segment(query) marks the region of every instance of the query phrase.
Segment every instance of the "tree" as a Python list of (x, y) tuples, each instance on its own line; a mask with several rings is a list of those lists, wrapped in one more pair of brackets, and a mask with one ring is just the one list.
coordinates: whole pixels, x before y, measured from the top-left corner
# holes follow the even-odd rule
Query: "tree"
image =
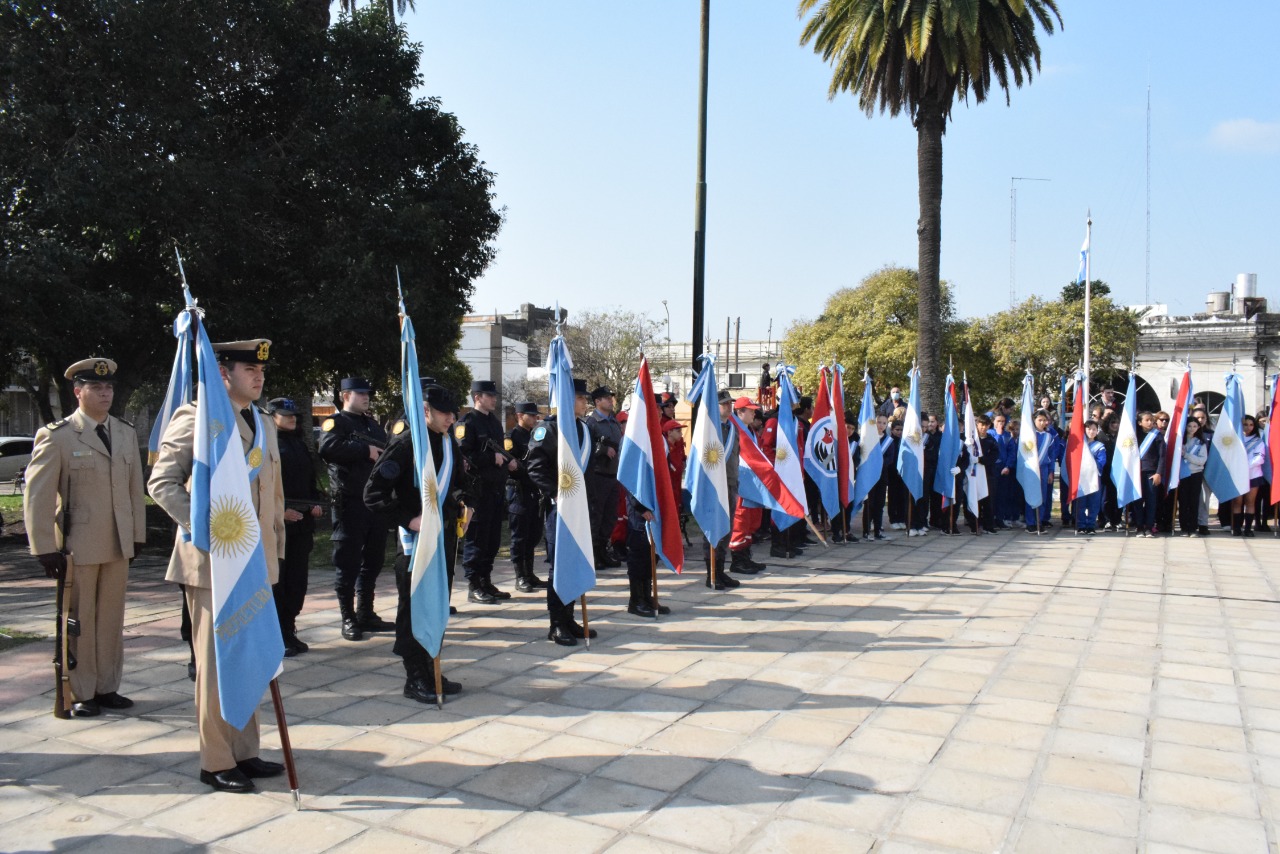
[[(1015, 397), (1025, 371), (1030, 368), (1038, 389), (1057, 389), (1060, 376), (1072, 376), (1082, 362), (1084, 317), (1080, 302), (1046, 301), (1033, 296), (1019, 305), (976, 322), (981, 328), (976, 332), (985, 342), (997, 368), (1005, 373), (1006, 393)], [(1096, 368), (1127, 363), (1138, 345), (1138, 318), (1134, 313), (1113, 303), (1108, 296), (1091, 300), (1091, 362)]]
[(140, 388), (155, 401), (173, 358), (172, 320), (181, 305), (173, 247), (182, 247), (187, 275), (215, 341), (263, 335), (274, 341), (267, 396), (287, 393), (304, 399), (349, 374), (363, 373), (388, 392), (398, 378), (399, 348), (394, 269), (399, 265), (425, 371), (452, 358), (474, 281), (491, 262), (502, 215), (493, 205), (492, 177), (454, 119), (435, 99), (417, 97), (419, 49), (374, 6), (324, 29), (298, 28), (298, 0), (156, 0), (150, 3), (23, 0), (0, 7), (0, 62), (6, 85), (0, 96), (0, 251), (5, 324), (0, 324), (0, 361), (13, 365), (25, 354), (37, 364), (37, 376), (60, 377), (65, 365), (91, 354), (109, 355), (121, 365), (117, 410)]
[(1018, 87), (1041, 65), (1036, 25), (1052, 34), (1054, 19), (1062, 24), (1055, 0), (799, 0), (798, 14), (813, 13), (803, 28), (801, 44), (813, 43), (814, 50), (834, 66), (828, 97), (850, 90), (868, 117), (878, 108), (894, 117), (905, 110), (916, 128), (920, 215), (917, 227), (920, 286), (918, 357), (921, 369), (924, 405), (935, 408), (942, 397), (941, 375), (943, 328), (940, 268), (942, 173), (942, 140), (955, 98), (984, 102), (994, 83), (1009, 97), (1010, 79)]
[[(604, 385), (623, 398), (631, 392), (638, 369), (641, 348), (648, 348), (656, 342), (660, 323), (639, 312), (623, 310), (603, 310), (587, 309), (575, 317), (571, 316), (561, 327), (573, 361), (573, 377), (586, 381), (589, 390)], [(555, 333), (554, 328), (542, 328), (529, 344), (544, 352)], [(545, 396), (545, 383), (541, 392)]]
[[(1081, 283), (1072, 279), (1062, 290), (1060, 299), (1065, 302), (1083, 301), (1085, 294), (1085, 286)], [(1099, 279), (1090, 281), (1091, 298), (1096, 298), (1109, 295), (1112, 291), (1105, 281)]]

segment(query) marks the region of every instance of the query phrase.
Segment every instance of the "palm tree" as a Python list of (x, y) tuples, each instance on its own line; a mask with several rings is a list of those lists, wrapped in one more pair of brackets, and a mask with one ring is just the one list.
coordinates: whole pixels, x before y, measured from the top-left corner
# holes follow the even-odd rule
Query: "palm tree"
[(812, 41), (814, 50), (834, 66), (828, 97), (851, 90), (869, 117), (877, 107), (895, 117), (905, 109), (917, 130), (918, 189), (920, 212), (917, 226), (919, 287), (918, 358), (921, 370), (922, 403), (932, 411), (941, 403), (940, 239), (942, 183), (942, 138), (956, 97), (984, 102), (994, 82), (1004, 91), (1009, 104), (1010, 80), (1018, 87), (1041, 66), (1036, 24), (1050, 34), (1063, 23), (1055, 0), (799, 0), (798, 16), (813, 13), (802, 29), (801, 45)]
[[(378, 5), (382, 7), (387, 15), (389, 26), (394, 27), (397, 12), (402, 19), (408, 11), (416, 11), (414, 0), (371, 0), (370, 5)], [(349, 15), (354, 14), (357, 7), (357, 0), (338, 0), (340, 8)]]

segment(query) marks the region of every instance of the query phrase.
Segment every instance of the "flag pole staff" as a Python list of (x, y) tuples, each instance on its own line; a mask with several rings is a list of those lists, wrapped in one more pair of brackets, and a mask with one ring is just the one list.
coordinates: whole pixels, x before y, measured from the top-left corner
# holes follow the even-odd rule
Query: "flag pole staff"
[(580, 598), (580, 604), (582, 612), (582, 620), (584, 639), (587, 650), (590, 650), (590, 631), (587, 606), (587, 600), (584, 592)]
[(1091, 258), (1092, 254), (1091, 239), (1091, 228), (1092, 222), (1090, 209), (1087, 214), (1086, 244), (1089, 248), (1085, 257), (1084, 324), (1083, 353), (1083, 370), (1085, 386), (1084, 400), (1086, 407), (1091, 403), (1090, 384), (1091, 346)]
[(295, 762), (288, 730), (287, 722), (277, 678), (273, 678), (270, 683), (270, 691), (275, 712), (278, 732), (280, 736), (282, 751), (289, 784), (293, 798), (295, 810), (301, 810), (301, 803)]
[(648, 538), (650, 550), (651, 574), (651, 586), (654, 614), (654, 618), (657, 620), (660, 614), (659, 609), (658, 579), (656, 553), (656, 547), (651, 527), (646, 523), (646, 531)]

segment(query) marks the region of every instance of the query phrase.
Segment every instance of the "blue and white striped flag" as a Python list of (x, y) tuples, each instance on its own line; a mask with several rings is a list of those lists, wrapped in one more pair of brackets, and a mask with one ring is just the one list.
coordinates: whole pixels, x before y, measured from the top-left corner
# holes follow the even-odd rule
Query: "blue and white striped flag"
[(725, 459), (726, 452), (719, 420), (718, 390), (713, 356), (703, 353), (703, 366), (690, 392), (690, 399), (698, 408), (692, 433), (688, 463), (685, 474), (684, 489), (689, 495), (691, 511), (709, 542), (716, 544), (730, 532), (731, 521)]
[[(798, 396), (791, 379), (795, 366), (779, 365), (777, 374), (779, 389), (779, 405), (777, 417), (777, 435), (774, 466), (782, 482), (808, 513), (807, 498), (804, 483), (804, 475), (798, 435), (798, 424), (794, 412), (798, 402)], [(776, 510), (772, 514), (773, 521), (780, 530), (784, 530), (801, 519)]]
[(415, 331), (401, 296), (399, 306), (401, 321), (401, 379), (405, 416), (410, 428), (414, 453), (415, 479), (419, 486), (422, 510), (418, 532), (400, 531), (402, 544), (410, 555), (410, 610), (412, 634), (432, 658), (439, 656), (449, 616), (448, 558), (444, 542), (443, 508), (453, 467), (452, 439), (446, 435), (441, 443), (442, 459), (438, 474), (430, 443), (417, 358)]
[(258, 516), (252, 498), (248, 467), (238, 428), (240, 414), (234, 410), (219, 371), (217, 360), (202, 324), (196, 323), (198, 381), (191, 494), (191, 529), (194, 546), (209, 554), (211, 567), (215, 655), (221, 716), (232, 726), (240, 730), (249, 722), (272, 678), (279, 672), (285, 650), (269, 581)]
[[(950, 472), (957, 465), (963, 443), (956, 410), (954, 375), (948, 373), (943, 401), (944, 416), (939, 443), (939, 456), (934, 478), (933, 491), (945, 497), (949, 503), (955, 501), (956, 476)], [(942, 506), (950, 506), (947, 502)]]
[(870, 492), (879, 480), (883, 470), (883, 450), (879, 433), (875, 402), (872, 393), (872, 382), (868, 372), (864, 372), (864, 389), (859, 416), (860, 420), (858, 443), (859, 460), (854, 481), (853, 494), (854, 514), (860, 510)]
[(1039, 508), (1043, 502), (1038, 441), (1034, 420), (1035, 407), (1034, 390), (1034, 380), (1029, 370), (1024, 376), (1021, 402), (1020, 429), (1018, 440), (1018, 452), (1015, 475), (1022, 488), (1026, 505), (1033, 508)]
[(1121, 414), (1114, 453), (1110, 468), (1110, 475), (1117, 491), (1117, 506), (1122, 508), (1142, 498), (1142, 478), (1140, 460), (1140, 450), (1136, 435), (1136, 375), (1130, 371), (1126, 396)]
[(1082, 285), (1086, 283), (1090, 249), (1090, 233), (1087, 228), (1086, 237), (1081, 248), (1076, 283)]
[(153, 465), (158, 455), (162, 437), (174, 413), (180, 406), (191, 403), (193, 397), (192, 364), (192, 340), (191, 325), (196, 306), (195, 301), (185, 283), (183, 289), (186, 306), (174, 320), (173, 333), (178, 342), (175, 358), (167, 390), (156, 417), (148, 444), (150, 461)]
[(1242, 378), (1237, 372), (1226, 374), (1225, 383), (1226, 396), (1214, 430), (1204, 471), (1204, 479), (1220, 502), (1228, 501), (1248, 492), (1250, 485), (1248, 456), (1245, 448), (1242, 430), (1242, 419), (1245, 412), (1242, 388)]
[[(919, 370), (913, 366), (909, 374), (910, 382), (909, 402), (905, 412), (902, 435), (897, 462), (897, 470), (913, 498), (918, 500), (923, 496), (924, 482), (924, 446), (920, 410), (919, 387)], [(923, 527), (923, 519), (919, 523)]]
[(558, 474), (553, 580), (555, 592), (564, 604), (571, 604), (596, 585), (589, 507), (584, 474), (591, 447), (582, 447), (575, 412), (575, 393), (572, 375), (572, 361), (564, 337), (558, 334), (551, 342), (548, 365), (548, 379), (551, 404), (557, 408), (557, 444)]

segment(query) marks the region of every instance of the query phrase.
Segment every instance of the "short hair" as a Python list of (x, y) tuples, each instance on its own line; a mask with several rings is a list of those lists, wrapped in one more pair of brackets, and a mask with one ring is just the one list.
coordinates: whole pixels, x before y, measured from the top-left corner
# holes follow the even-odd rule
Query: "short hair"
[(1033, 415), (1033, 419), (1036, 419), (1042, 417), (1046, 418), (1048, 420), (1052, 420), (1049, 412), (1043, 409), (1037, 409)]
[(1155, 416), (1156, 420), (1163, 419), (1167, 421), (1171, 419), (1169, 413), (1163, 410), (1155, 412)]
[(993, 421), (984, 414), (975, 417), (975, 422), (980, 425), (986, 425), (990, 426)]
[(1098, 422), (1091, 418), (1087, 420), (1083, 423), (1083, 427), (1086, 429), (1092, 426), (1092, 427), (1099, 428)]

